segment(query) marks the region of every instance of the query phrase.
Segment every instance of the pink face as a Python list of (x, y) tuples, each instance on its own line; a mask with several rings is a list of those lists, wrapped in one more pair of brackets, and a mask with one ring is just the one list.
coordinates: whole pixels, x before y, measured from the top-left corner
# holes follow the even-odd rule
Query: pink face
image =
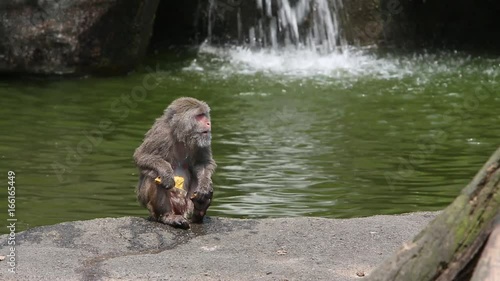
[(206, 114), (202, 113), (203, 114), (199, 114), (195, 117), (198, 124), (199, 132), (204, 135), (210, 134), (211, 128), (210, 120), (207, 116)]
[(196, 132), (198, 133), (195, 138), (198, 146), (201, 147), (205, 147), (210, 146), (211, 142), (211, 126), (210, 119), (208, 115), (208, 114), (203, 113), (195, 116), (195, 118), (197, 126), (197, 130)]

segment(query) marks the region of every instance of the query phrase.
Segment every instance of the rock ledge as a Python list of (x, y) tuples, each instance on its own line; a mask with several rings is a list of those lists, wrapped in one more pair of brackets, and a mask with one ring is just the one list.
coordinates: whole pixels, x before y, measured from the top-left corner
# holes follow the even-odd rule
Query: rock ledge
[[(109, 218), (70, 222), (30, 229), (16, 234), (16, 275), (9, 273), (7, 259), (0, 262), (0, 280), (7, 280), (359, 280), (363, 274), (368, 275), (371, 270), (391, 254), (405, 241), (412, 239), (437, 213), (424, 212), (400, 215), (345, 219), (305, 218), (251, 219), (207, 218), (204, 225), (195, 225), (189, 230), (181, 230), (135, 217)], [(0, 240), (0, 255), (8, 255), (7, 235), (1, 235)]]

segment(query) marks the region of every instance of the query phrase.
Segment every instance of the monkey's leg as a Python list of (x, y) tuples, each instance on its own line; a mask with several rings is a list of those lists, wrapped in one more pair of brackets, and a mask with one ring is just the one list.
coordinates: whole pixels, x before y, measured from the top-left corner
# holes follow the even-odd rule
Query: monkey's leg
[(159, 218), (155, 212), (154, 211), (153, 203), (152, 205), (151, 202), (148, 202), (147, 206), (146, 206), (150, 214), (149, 220), (156, 221), (158, 221), (158, 217)]
[(144, 175), (141, 175), (136, 190), (136, 195), (139, 202), (142, 206), (147, 208), (149, 212), (150, 216), (150, 219), (153, 220), (157, 221), (158, 217), (155, 211), (154, 205), (150, 199), (157, 197), (154, 193), (154, 186), (151, 185), (151, 181)]
[(172, 226), (185, 229), (189, 228), (189, 223), (184, 215), (187, 209), (187, 203), (185, 191), (174, 188), (168, 189), (155, 183), (154, 179), (147, 176), (141, 176), (141, 177), (137, 191), (137, 196), (142, 205), (148, 209), (152, 219)]
[(188, 222), (185, 216), (187, 210), (186, 197), (186, 192), (183, 190), (174, 187), (166, 191), (166, 195), (168, 199), (169, 211), (161, 215), (160, 221), (171, 226), (186, 229), (190, 227)]
[(160, 221), (161, 217), (166, 214), (172, 213), (172, 207), (169, 198), (167, 189), (164, 188), (157, 185), (152, 178), (145, 176), (141, 176), (137, 190), (137, 197), (142, 206), (146, 207), (150, 214), (151, 219), (156, 221)]

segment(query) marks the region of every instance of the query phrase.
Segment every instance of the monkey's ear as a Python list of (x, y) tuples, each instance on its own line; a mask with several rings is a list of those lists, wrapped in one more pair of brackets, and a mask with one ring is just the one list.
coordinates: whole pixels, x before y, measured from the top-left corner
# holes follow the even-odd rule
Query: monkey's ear
[(166, 117), (167, 122), (168, 121), (171, 121), (173, 117), (176, 113), (176, 111), (175, 110), (171, 108), (167, 108), (164, 113)]

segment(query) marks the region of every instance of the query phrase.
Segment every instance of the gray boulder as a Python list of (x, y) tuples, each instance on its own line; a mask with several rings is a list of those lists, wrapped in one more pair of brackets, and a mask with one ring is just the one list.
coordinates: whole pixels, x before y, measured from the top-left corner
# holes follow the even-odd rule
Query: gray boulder
[(0, 61), (0, 73), (17, 73), (43, 75), (73, 74), (78, 75), (90, 73), (111, 74), (126, 72), (133, 68), (144, 56), (150, 38), (155, 14), (159, 0), (129, 0), (125, 1), (111, 0), (62, 0), (58, 1), (38, 0), (10, 0), (0, 2)]

